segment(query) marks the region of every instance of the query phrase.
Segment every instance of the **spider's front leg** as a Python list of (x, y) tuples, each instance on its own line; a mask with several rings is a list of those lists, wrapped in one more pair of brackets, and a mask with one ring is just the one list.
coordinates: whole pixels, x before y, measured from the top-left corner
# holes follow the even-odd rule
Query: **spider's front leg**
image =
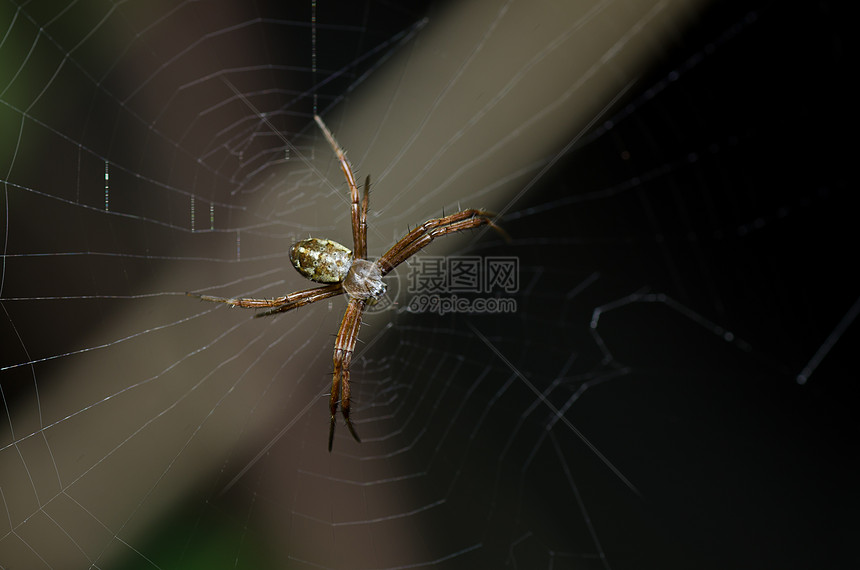
[(229, 298), (212, 296), (187, 292), (186, 295), (197, 298), (204, 301), (222, 303), (235, 307), (256, 309), (265, 308), (270, 310), (254, 315), (258, 317), (267, 316), (288, 311), (324, 299), (343, 294), (343, 289), (340, 283), (335, 283), (325, 286), (299, 291), (280, 297), (269, 299), (243, 298)]
[(331, 452), (338, 405), (340, 403), (341, 413), (350, 432), (356, 441), (361, 442), (349, 418), (350, 406), (350, 388), (349, 384), (351, 359), (358, 336), (362, 315), (367, 300), (354, 298), (349, 301), (336, 339), (333, 360), (334, 369), (330, 400), (330, 406), (331, 420), (328, 447)]
[(468, 209), (440, 218), (430, 220), (410, 231), (385, 253), (376, 263), (380, 268), (383, 276), (420, 251), (438, 237), (478, 227), (482, 225), (489, 225), (499, 232), (508, 240), (507, 233), (493, 222), (494, 214), (479, 209)]

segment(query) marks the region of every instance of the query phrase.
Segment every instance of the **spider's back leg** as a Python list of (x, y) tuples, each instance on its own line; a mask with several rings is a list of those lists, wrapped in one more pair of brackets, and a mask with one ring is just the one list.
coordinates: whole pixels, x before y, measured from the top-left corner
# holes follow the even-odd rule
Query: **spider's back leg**
[(331, 451), (338, 404), (348, 429), (356, 441), (361, 441), (350, 420), (350, 387), (349, 383), (351, 358), (357, 341), (363, 311), (367, 302), (363, 299), (351, 299), (345, 312), (335, 343), (333, 358), (334, 369), (330, 399), (330, 409), (331, 415), (329, 441), (329, 451)]

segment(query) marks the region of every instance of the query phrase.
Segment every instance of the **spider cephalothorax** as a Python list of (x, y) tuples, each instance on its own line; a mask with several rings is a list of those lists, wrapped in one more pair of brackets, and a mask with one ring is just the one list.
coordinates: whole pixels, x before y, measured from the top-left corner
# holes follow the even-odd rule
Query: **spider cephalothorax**
[(205, 295), (193, 295), (203, 300), (223, 303), (244, 308), (263, 308), (268, 309), (255, 317), (268, 316), (288, 311), (321, 300), (343, 294), (348, 295), (349, 301), (336, 338), (333, 359), (334, 370), (329, 404), (331, 416), (328, 447), (331, 451), (338, 404), (348, 429), (356, 440), (360, 441), (350, 419), (350, 365), (364, 309), (385, 294), (386, 288), (383, 277), (438, 237), (483, 225), (494, 226), (489, 213), (481, 210), (469, 209), (428, 221), (409, 232), (378, 259), (373, 261), (367, 259), (367, 219), (369, 176), (361, 198), (351, 167), (344, 153), (320, 117), (313, 116), (336, 155), (350, 190), (353, 251), (334, 241), (318, 238), (311, 238), (297, 242), (290, 248), (290, 258), (294, 267), (306, 278), (326, 285), (293, 293), (272, 299), (241, 299), (216, 297)]

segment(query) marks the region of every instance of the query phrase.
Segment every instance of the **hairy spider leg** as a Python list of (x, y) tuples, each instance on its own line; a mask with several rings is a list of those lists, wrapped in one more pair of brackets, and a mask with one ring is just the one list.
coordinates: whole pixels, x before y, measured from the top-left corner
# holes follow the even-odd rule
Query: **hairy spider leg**
[(308, 296), (298, 299), (289, 301), (283, 305), (267, 311), (256, 313), (253, 317), (258, 318), (271, 316), (292, 310), (311, 303), (340, 295), (344, 293), (342, 283), (334, 283), (334, 284), (294, 293), (288, 296), (293, 296), (304, 293)]
[(330, 398), (330, 410), (331, 416), (328, 448), (331, 452), (336, 421), (336, 414), (339, 402), (341, 411), (347, 427), (356, 441), (361, 442), (349, 418), (350, 406), (350, 387), (349, 383), (351, 358), (357, 341), (362, 316), (366, 303), (365, 299), (351, 299), (344, 314), (342, 322), (336, 338), (333, 359), (334, 370)]
[(287, 311), (321, 300), (339, 295), (344, 293), (341, 283), (335, 283), (325, 286), (294, 292), (287, 295), (270, 299), (244, 298), (232, 298), (218, 297), (187, 292), (186, 295), (198, 298), (204, 301), (225, 303), (235, 307), (246, 308), (272, 308), (272, 310), (257, 314), (255, 317), (261, 317)]
[[(355, 258), (366, 259), (366, 227), (363, 235), (361, 229), (366, 220), (366, 207), (364, 209), (365, 217), (361, 215), (362, 207), (358, 190), (353, 171), (344, 151), (336, 140), (319, 115), (314, 115), (314, 119), (337, 156), (342, 171), (349, 187), (350, 194), (351, 218)], [(367, 193), (367, 187), (365, 187), (365, 202)]]
[(360, 212), (360, 219), (359, 236), (361, 237), (361, 241), (360, 245), (356, 247), (354, 254), (355, 258), (362, 259), (367, 259), (367, 219), (369, 200), (370, 174), (366, 177)]
[(432, 242), (435, 238), (452, 233), (474, 228), (483, 225), (489, 225), (501, 231), (493, 222), (491, 218), (492, 214), (482, 210), (468, 209), (442, 218), (429, 220), (408, 233), (386, 252), (377, 262), (381, 269), (382, 274), (385, 275)]

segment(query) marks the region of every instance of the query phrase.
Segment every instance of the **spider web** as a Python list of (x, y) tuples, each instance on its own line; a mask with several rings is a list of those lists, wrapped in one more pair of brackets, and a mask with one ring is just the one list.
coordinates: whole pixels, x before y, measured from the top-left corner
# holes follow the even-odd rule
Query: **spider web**
[[(848, 113), (844, 15), (834, 3), (787, 7), (782, 3), (595, 2), (564, 9), (554, 3), (503, 1), (446, 6), (373, 2), (4, 2), (0, 6), (0, 170), (3, 225), (0, 301), (0, 568), (616, 568), (835, 567), (856, 565), (856, 471), (851, 461), (857, 430), (849, 388), (856, 379), (858, 280), (850, 269), (856, 241), (848, 195), (847, 146), (836, 136)], [(516, 311), (409, 312), (411, 278), (422, 259), (400, 268), (389, 285), (393, 304), (366, 315), (353, 365), (353, 418), (364, 442), (356, 444), (340, 424), (331, 455), (326, 449), (332, 342), (346, 304), (342, 297), (270, 319), (193, 300), (184, 292), (271, 297), (308, 286), (288, 265), (288, 244), (309, 234), (350, 243), (349, 212), (337, 163), (312, 123), (315, 110), (324, 116), (362, 178), (372, 175), (369, 251), (378, 255), (417, 223), (464, 206), (497, 210), (509, 241), (491, 231), (444, 237), (421, 254), (428, 259), (516, 258), (518, 288), (493, 295), (515, 301)]]

